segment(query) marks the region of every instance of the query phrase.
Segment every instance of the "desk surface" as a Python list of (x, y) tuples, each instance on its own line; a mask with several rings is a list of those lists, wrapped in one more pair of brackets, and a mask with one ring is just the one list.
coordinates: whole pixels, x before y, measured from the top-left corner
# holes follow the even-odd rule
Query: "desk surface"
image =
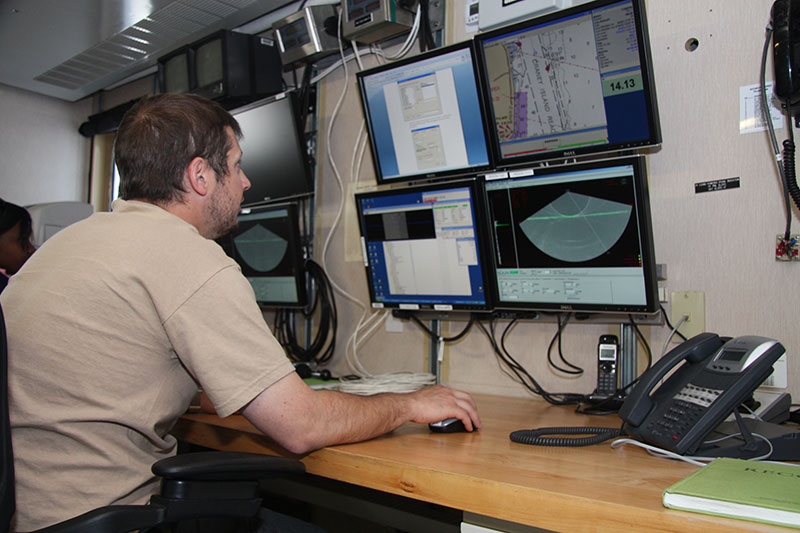
[[(423, 425), (409, 423), (386, 436), (362, 443), (329, 447), (301, 457), (309, 473), (378, 490), (523, 524), (561, 531), (591, 528), (595, 530), (708, 531), (753, 531), (779, 529), (756, 523), (665, 509), (662, 505), (662, 490), (698, 469), (690, 464), (652, 457), (640, 448), (628, 445), (613, 449), (606, 443), (582, 448), (562, 448), (531, 446), (511, 442), (508, 436), (512, 430), (542, 427), (583, 426), (619, 427), (619, 418), (576, 415), (570, 407), (555, 407), (539, 401), (482, 395), (475, 395), (484, 427), (477, 433), (433, 434)], [(187, 414), (180, 419), (172, 433), (181, 440), (215, 449), (289, 455), (238, 415), (223, 419), (207, 414)]]

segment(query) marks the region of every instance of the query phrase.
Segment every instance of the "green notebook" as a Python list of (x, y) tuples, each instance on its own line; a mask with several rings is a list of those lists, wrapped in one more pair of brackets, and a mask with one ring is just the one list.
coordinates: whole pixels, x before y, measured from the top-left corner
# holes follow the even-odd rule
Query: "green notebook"
[(726, 458), (717, 458), (711, 463), (665, 490), (663, 494), (663, 503), (665, 507), (800, 528), (800, 466)]

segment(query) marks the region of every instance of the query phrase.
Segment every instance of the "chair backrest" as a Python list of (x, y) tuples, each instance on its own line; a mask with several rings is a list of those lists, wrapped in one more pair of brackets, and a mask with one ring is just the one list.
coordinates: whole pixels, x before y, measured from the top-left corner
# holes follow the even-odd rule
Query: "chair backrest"
[(8, 531), (11, 520), (15, 510), (15, 488), (14, 467), (8, 404), (8, 375), (7, 352), (7, 342), (5, 322), (1, 304), (0, 306), (0, 451), (2, 455), (0, 459), (0, 531)]

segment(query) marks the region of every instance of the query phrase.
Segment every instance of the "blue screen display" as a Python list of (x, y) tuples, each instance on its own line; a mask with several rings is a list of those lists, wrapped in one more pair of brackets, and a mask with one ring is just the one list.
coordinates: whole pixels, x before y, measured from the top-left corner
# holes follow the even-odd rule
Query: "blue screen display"
[(398, 307), (408, 309), (451, 310), (461, 308), (481, 309), (487, 305), (481, 239), (483, 234), (479, 226), (479, 214), (475, 204), (475, 180), (468, 182), (454, 182), (454, 186), (440, 184), (435, 186), (361, 194), (356, 195), (368, 279), (373, 307)]
[(490, 166), (490, 158), (471, 42), (467, 42), (419, 56), (406, 61), (358, 73), (365, 114), (369, 129), (374, 164), (379, 182), (403, 180), (461, 174)]

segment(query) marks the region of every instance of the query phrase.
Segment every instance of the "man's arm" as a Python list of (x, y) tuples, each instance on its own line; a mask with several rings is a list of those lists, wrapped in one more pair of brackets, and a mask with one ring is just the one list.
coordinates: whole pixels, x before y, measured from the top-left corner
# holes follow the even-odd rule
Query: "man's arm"
[(441, 386), (430, 387), (411, 393), (387, 393), (370, 396), (360, 396), (327, 390), (312, 390), (293, 372), (266, 389), (243, 409), (244, 416), (259, 429), (292, 453), (302, 454), (330, 445), (366, 440), (389, 432), (406, 422), (429, 423), (452, 417), (461, 419), (468, 431), (479, 428), (480, 421), (474, 401), (467, 393)]

